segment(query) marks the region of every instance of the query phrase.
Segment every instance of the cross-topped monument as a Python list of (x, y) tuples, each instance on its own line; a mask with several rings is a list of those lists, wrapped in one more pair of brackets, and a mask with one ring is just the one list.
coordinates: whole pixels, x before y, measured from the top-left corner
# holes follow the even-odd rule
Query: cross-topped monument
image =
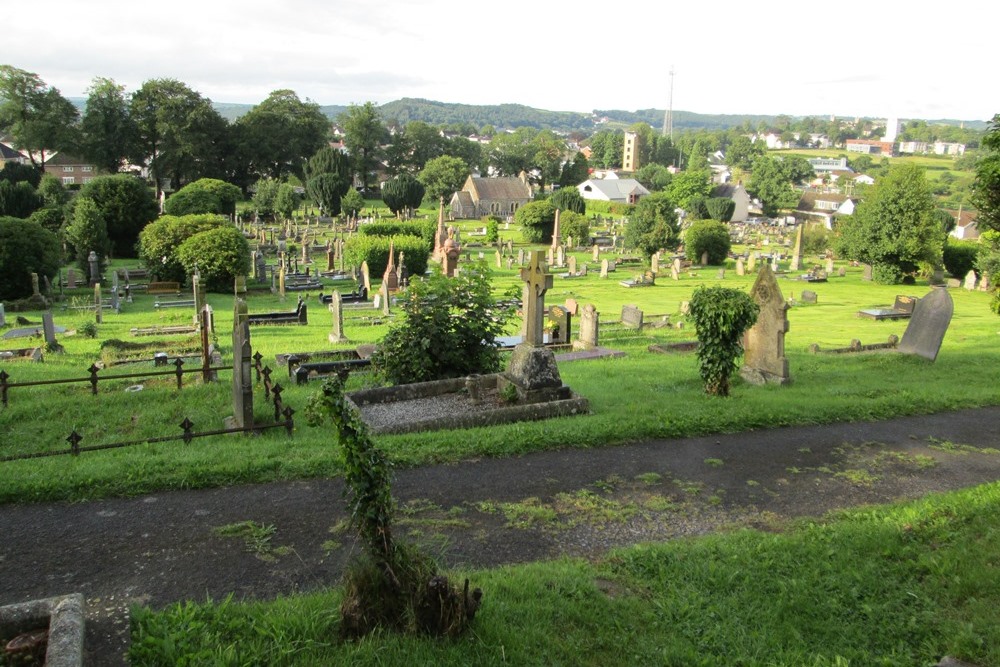
[(547, 273), (542, 251), (531, 251), (528, 266), (520, 270), (520, 277), (525, 283), (523, 290), (522, 305), (524, 316), (524, 343), (534, 346), (543, 346), (544, 306), (544, 296), (547, 290), (553, 287), (553, 276)]

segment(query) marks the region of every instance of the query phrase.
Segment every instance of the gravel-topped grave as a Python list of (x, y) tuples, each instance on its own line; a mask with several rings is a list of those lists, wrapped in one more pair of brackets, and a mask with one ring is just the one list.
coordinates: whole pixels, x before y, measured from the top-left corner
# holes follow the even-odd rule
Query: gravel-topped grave
[(487, 375), (474, 379), (476, 398), (468, 391), (466, 378), (461, 378), (358, 391), (348, 395), (373, 433), (378, 434), (479, 427), (503, 423), (544, 419), (561, 416), (585, 414), (589, 411), (589, 401), (574, 393), (562, 400), (523, 404), (505, 402), (497, 390), (497, 375)]

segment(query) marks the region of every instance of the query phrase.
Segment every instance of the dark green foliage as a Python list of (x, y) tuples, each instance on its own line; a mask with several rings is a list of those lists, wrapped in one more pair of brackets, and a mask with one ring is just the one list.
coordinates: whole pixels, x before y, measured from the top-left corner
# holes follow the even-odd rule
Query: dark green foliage
[(254, 183), (253, 190), (252, 201), (254, 209), (259, 216), (267, 217), (275, 215), (275, 201), (280, 183), (277, 180), (269, 178), (263, 178)]
[(4, 180), (0, 182), (0, 216), (6, 216), (20, 218), (27, 218), (43, 204), (42, 198), (36, 192), (34, 187), (29, 183), (25, 181), (16, 182)]
[(706, 393), (718, 396), (729, 396), (730, 376), (738, 369), (738, 360), (743, 350), (742, 339), (744, 334), (756, 321), (760, 308), (747, 293), (736, 289), (717, 286), (711, 287), (702, 287), (695, 288), (689, 303), (689, 315), (695, 325), (699, 346), (697, 351), (700, 375), (705, 384)]
[(46, 229), (58, 235), (65, 221), (64, 209), (60, 208), (44, 207), (33, 212), (28, 219), (40, 224)]
[(960, 279), (976, 266), (977, 256), (981, 245), (974, 241), (959, 241), (948, 239), (944, 245), (942, 258), (944, 267), (949, 274)]
[(570, 211), (560, 213), (560, 232), (563, 240), (572, 237), (576, 246), (587, 245), (590, 239), (590, 226), (589, 221), (585, 215)]
[(76, 264), (85, 275), (89, 275), (89, 255), (91, 251), (97, 253), (101, 273), (105, 269), (110, 249), (110, 243), (107, 233), (106, 224), (95, 203), (88, 199), (83, 199), (75, 206), (72, 220), (66, 229), (66, 240), (74, 247)]
[(515, 213), (514, 222), (522, 227), (522, 238), (529, 243), (551, 243), (554, 225), (555, 208), (550, 199), (531, 201), (520, 207)]
[(0, 181), (6, 181), (14, 184), (25, 182), (29, 184), (33, 189), (37, 189), (43, 176), (42, 171), (38, 168), (31, 165), (9, 162), (4, 165), (0, 172)]
[(685, 254), (688, 259), (694, 262), (700, 262), (703, 253), (708, 253), (708, 264), (713, 265), (720, 265), (725, 262), (731, 247), (731, 242), (728, 227), (723, 223), (713, 220), (697, 220), (684, 233)]
[(372, 279), (377, 282), (383, 274), (388, 264), (390, 239), (398, 262), (398, 253), (403, 252), (405, 266), (411, 277), (423, 275), (426, 270), (431, 250), (425, 239), (409, 235), (401, 235), (390, 238), (385, 236), (371, 236), (363, 234), (355, 234), (347, 239), (344, 250), (346, 262), (352, 266), (360, 266), (362, 262), (367, 262)]
[(409, 174), (403, 173), (390, 179), (383, 184), (381, 189), (383, 201), (392, 212), (397, 215), (404, 213), (409, 217), (409, 212), (419, 206), (423, 199), (425, 192), (425, 186), (418, 180)]
[(221, 292), (231, 292), (236, 276), (246, 276), (251, 268), (250, 249), (249, 242), (235, 226), (226, 224), (194, 235), (182, 242), (176, 251), (176, 257), (183, 267), (186, 275), (192, 275), (197, 267), (206, 290)]
[(973, 190), (973, 202), (978, 211), (977, 223), (980, 230), (991, 230), (1000, 231), (1000, 114), (996, 114), (990, 121), (987, 132), (984, 136), (981, 143), (982, 148), (981, 155), (976, 163), (976, 175)]
[(310, 197), (320, 208), (323, 214), (333, 217), (340, 214), (342, 208), (341, 197), (342, 184), (336, 174), (322, 173), (307, 181), (307, 191)]
[(426, 189), (426, 196), (433, 201), (438, 201), (443, 197), (447, 201), (453, 193), (461, 189), (469, 174), (469, 166), (463, 159), (450, 155), (442, 155), (426, 162), (418, 177)]
[(550, 198), (553, 205), (562, 212), (571, 211), (580, 214), (585, 213), (586, 207), (586, 202), (577, 189), (572, 187), (566, 187), (558, 190)]
[(216, 215), (193, 215), (184, 217), (164, 216), (147, 226), (140, 235), (139, 248), (139, 257), (148, 270), (161, 280), (184, 283), (187, 277), (184, 267), (177, 254), (177, 250), (181, 244), (189, 238), (201, 232), (221, 227), (228, 224), (224, 217)]
[(671, 198), (665, 193), (655, 193), (640, 199), (629, 219), (625, 232), (625, 242), (627, 247), (640, 250), (648, 259), (661, 249), (675, 250), (679, 243), (679, 225), (675, 211), (676, 206)]
[(832, 237), (832, 233), (823, 224), (812, 224), (804, 223), (802, 247), (803, 252), (807, 254), (824, 254), (831, 247)]
[(494, 340), (502, 334), (509, 313), (499, 309), (491, 292), (489, 271), (484, 261), (469, 266), (463, 265), (460, 276), (449, 278), (439, 273), (411, 282), (401, 306), (405, 314), (404, 322), (392, 326), (372, 357), (372, 363), (378, 373), (394, 384), (402, 384), (497, 372), (501, 367), (501, 358)]
[(60, 252), (59, 241), (55, 234), (45, 229), (36, 222), (12, 217), (0, 217), (0, 300), (12, 300), (30, 296), (32, 292), (31, 273), (36, 273), (40, 276), (55, 276), (60, 266)]
[(288, 183), (281, 183), (278, 188), (275, 195), (274, 204), (275, 213), (280, 215), (284, 219), (291, 219), (295, 210), (299, 207), (302, 197), (298, 192), (295, 187)]
[(686, 214), (686, 219), (691, 220), (705, 220), (710, 218), (710, 214), (707, 207), (707, 198), (699, 194), (691, 196), (688, 200), (688, 205), (684, 207)]
[(361, 194), (353, 188), (349, 188), (347, 192), (341, 200), (341, 212), (348, 216), (354, 217), (358, 216), (360, 212), (364, 207), (364, 200)]
[(644, 186), (652, 192), (663, 191), (669, 186), (673, 176), (668, 169), (668, 168), (660, 164), (646, 164), (639, 169), (635, 174), (635, 178)]
[(712, 197), (704, 201), (709, 218), (724, 223), (730, 222), (735, 211), (735, 201), (727, 197)]
[(499, 242), (499, 219), (495, 216), (484, 216), (481, 221), (485, 223), (486, 231), (486, 242), (492, 244)]
[[(358, 227), (358, 233), (368, 236), (374, 236), (393, 237), (402, 235), (405, 236), (414, 236), (427, 240), (427, 229), (428, 225), (426, 221), (379, 221), (381, 222), (367, 223)], [(434, 228), (436, 231), (436, 222)]]
[(559, 185), (563, 188), (574, 188), (578, 185), (586, 181), (589, 177), (589, 164), (585, 155), (581, 152), (577, 152), (572, 161), (566, 163), (562, 166), (562, 170), (559, 179)]
[(164, 204), (165, 214), (177, 216), (212, 213), (227, 215), (235, 214), (236, 203), (242, 199), (242, 193), (238, 187), (217, 179), (202, 178), (183, 187), (168, 198)]
[(83, 186), (76, 200), (87, 198), (93, 200), (105, 221), (114, 256), (119, 257), (136, 257), (136, 243), (143, 228), (157, 217), (159, 209), (152, 192), (142, 180), (130, 175), (98, 176)]

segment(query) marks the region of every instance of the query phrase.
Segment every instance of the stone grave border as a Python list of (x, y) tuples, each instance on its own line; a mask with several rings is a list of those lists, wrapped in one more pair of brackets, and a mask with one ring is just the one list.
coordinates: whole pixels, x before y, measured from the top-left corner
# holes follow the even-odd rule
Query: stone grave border
[(45, 626), (49, 632), (45, 663), (49, 667), (78, 667), (83, 665), (83, 658), (85, 619), (84, 611), (85, 607), (83, 595), (78, 592), (70, 595), (47, 598), (3, 606), (0, 606), (0, 632), (18, 634)]

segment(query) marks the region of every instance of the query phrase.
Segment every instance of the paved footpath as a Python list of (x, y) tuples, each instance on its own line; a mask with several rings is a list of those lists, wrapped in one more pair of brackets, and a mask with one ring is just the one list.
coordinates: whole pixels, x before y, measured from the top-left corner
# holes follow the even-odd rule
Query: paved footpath
[[(831, 509), (908, 498), (1000, 479), (1000, 406), (877, 422), (784, 428), (592, 449), (566, 449), (521, 456), (397, 470), (392, 493), (411, 515), (427, 510), (425, 527), (449, 511), (462, 513), (463, 526), (420, 531), (398, 517), (397, 535), (426, 540), (446, 566), (484, 567), (570, 555), (597, 557), (608, 548), (642, 541), (700, 534), (733, 524), (770, 526), (791, 517), (820, 515)], [(345, 517), (340, 480), (319, 479), (203, 490), (164, 492), (142, 497), (84, 502), (0, 506), (0, 605), (79, 591), (88, 600), (87, 659), (93, 665), (124, 664), (121, 655), (127, 643), (127, 607), (133, 604), (164, 605), (184, 599), (266, 598), (336, 585), (345, 564), (358, 553), (356, 543), (333, 530)], [(671, 516), (648, 516), (595, 530), (582, 521), (558, 530), (544, 527), (512, 528), (502, 516), (485, 508), (484, 502), (553, 501), (558, 495), (587, 489), (634, 498), (638, 480), (662, 479), (663, 494), (685, 497), (678, 488), (703, 490), (712, 502), (684, 502)], [(275, 530), (252, 552), (242, 540), (220, 535), (217, 528), (249, 520)], [(859, 484), (858, 469), (873, 473)]]

